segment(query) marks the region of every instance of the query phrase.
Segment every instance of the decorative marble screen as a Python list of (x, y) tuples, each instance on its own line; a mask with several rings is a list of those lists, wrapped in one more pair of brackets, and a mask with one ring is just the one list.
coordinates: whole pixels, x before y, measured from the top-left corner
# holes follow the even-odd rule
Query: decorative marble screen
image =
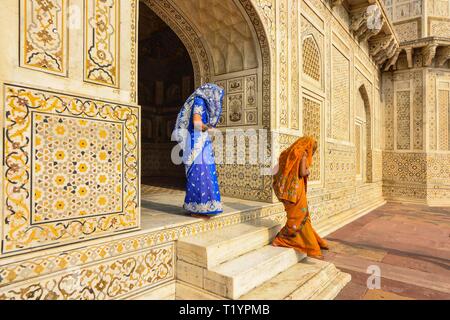
[(309, 35), (303, 42), (303, 51), (302, 49), (303, 57), (303, 72), (312, 79), (316, 81), (320, 81), (321, 71), (320, 52), (318, 47), (313, 37)]
[(2, 217), (3, 227), (2, 242), (2, 253), (17, 253), (29, 249), (51, 246), (137, 228), (139, 224), (138, 203), (138, 151), (138, 133), (139, 111), (137, 107), (111, 104), (104, 102), (10, 85), (5, 85), (5, 112), (5, 139), (3, 154), (4, 167), (3, 204)]

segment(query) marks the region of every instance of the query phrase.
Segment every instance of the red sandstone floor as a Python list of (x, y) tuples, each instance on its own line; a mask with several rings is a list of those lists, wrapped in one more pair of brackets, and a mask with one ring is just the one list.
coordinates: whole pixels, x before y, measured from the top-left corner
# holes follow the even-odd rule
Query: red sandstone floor
[[(327, 237), (330, 244), (330, 251), (324, 251), (325, 260), (333, 262), (339, 269), (352, 275), (352, 281), (342, 290), (336, 299), (443, 299), (450, 300), (450, 208), (433, 208), (421, 205), (399, 204), (390, 203), (381, 207), (365, 216), (342, 228)], [(381, 272), (381, 288), (369, 290), (366, 283), (369, 276), (366, 272), (369, 265), (375, 265), (379, 267)]]

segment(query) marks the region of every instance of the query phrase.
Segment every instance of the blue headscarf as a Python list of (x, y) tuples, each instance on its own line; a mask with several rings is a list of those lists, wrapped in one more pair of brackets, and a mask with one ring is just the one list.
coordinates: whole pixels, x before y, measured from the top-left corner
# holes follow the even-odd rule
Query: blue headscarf
[(222, 106), (224, 94), (224, 89), (217, 85), (210, 83), (206, 83), (201, 86), (187, 99), (178, 115), (175, 127), (174, 134), (176, 141), (182, 145), (186, 138), (185, 134), (189, 127), (190, 123), (192, 120), (191, 114), (195, 98), (199, 97), (205, 100), (207, 107), (207, 123), (204, 124), (214, 128), (219, 121), (222, 111)]

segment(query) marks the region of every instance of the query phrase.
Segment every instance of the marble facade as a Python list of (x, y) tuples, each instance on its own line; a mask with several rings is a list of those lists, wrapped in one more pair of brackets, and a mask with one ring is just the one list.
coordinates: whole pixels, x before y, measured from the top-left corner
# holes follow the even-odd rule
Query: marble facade
[[(167, 227), (157, 230), (142, 223), (140, 177), (144, 161), (152, 158), (141, 144), (143, 110), (138, 100), (139, 4), (147, 5), (180, 39), (191, 59), (195, 85), (208, 81), (215, 82), (227, 89), (220, 128), (264, 129), (268, 131), (269, 150), (277, 154), (303, 134), (314, 135), (319, 142), (319, 151), (313, 168), (309, 199), (313, 221), (326, 229), (341, 225), (387, 200), (417, 202), (437, 205), (448, 204), (450, 185), (450, 140), (449, 1), (429, 0), (425, 9), (421, 1), (313, 0), (124, 0), (93, 1), (89, 0), (4, 0), (0, 16), (1, 43), (0, 92), (3, 143), (1, 147), (3, 160), (0, 231), (0, 299), (115, 299), (135, 297), (156, 290), (167, 297), (176, 279), (175, 252), (178, 238), (262, 217), (282, 221), (284, 213), (271, 190), (271, 177), (261, 175), (260, 170), (271, 164), (226, 164), (217, 166), (223, 195), (258, 202), (260, 207), (234, 212), (214, 220)], [(251, 143), (248, 137), (243, 137), (247, 154)], [(112, 191), (101, 185), (113, 185)]]

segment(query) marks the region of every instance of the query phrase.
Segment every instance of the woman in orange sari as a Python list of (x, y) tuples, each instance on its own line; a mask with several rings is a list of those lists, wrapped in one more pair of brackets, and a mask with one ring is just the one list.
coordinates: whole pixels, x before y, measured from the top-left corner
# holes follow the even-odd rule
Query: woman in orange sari
[(278, 234), (273, 241), (273, 246), (287, 247), (292, 248), (309, 256), (318, 257), (322, 256), (321, 249), (328, 249), (327, 243), (316, 233), (312, 226), (307, 201), (307, 183), (313, 156), (317, 148), (317, 143), (315, 139), (310, 137), (302, 137), (280, 155), (279, 164), (279, 171), (275, 174), (273, 185), (275, 193), (278, 198), (284, 205), (287, 215), (287, 223)]

